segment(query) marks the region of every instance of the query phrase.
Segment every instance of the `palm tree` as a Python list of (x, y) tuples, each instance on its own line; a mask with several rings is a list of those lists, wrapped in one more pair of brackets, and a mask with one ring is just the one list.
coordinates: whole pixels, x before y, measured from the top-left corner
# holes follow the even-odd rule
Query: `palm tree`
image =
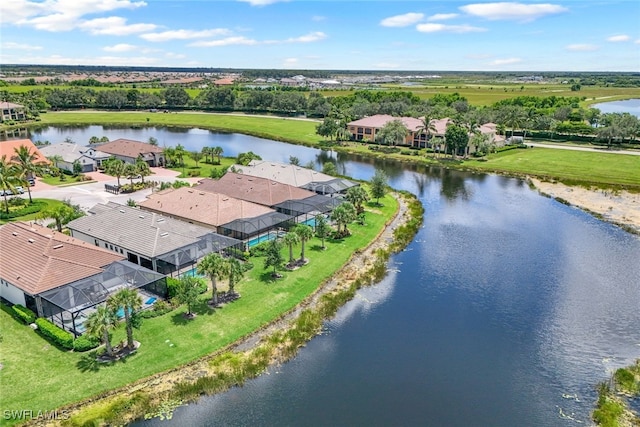
[(163, 153), (166, 160), (166, 164), (168, 168), (170, 166), (168, 165), (173, 165), (176, 153), (175, 152), (175, 148), (171, 147), (164, 147), (163, 149)]
[(358, 215), (364, 211), (363, 203), (370, 199), (368, 192), (361, 186), (355, 186), (357, 187), (352, 187), (348, 189), (345, 199), (350, 202), (353, 203), (356, 208)]
[(142, 306), (142, 299), (136, 290), (129, 288), (123, 288), (115, 294), (111, 295), (107, 302), (115, 307), (116, 311), (121, 307), (124, 311), (125, 321), (127, 336), (127, 345), (129, 349), (134, 349), (132, 317), (135, 311), (140, 309)]
[(137, 175), (141, 177), (141, 181), (144, 185), (144, 179), (146, 176), (150, 176), (152, 173), (149, 166), (147, 162), (145, 161), (140, 157), (138, 157), (135, 164), (136, 170)]
[(187, 153), (186, 149), (180, 144), (179, 144), (174, 148), (175, 152), (174, 154), (177, 160), (179, 160), (182, 167), (184, 167), (184, 157)]
[(112, 158), (114, 159), (109, 159), (106, 163), (105, 169), (105, 173), (109, 175), (115, 176), (117, 179), (117, 184), (120, 188), (120, 179), (126, 172), (126, 166), (124, 162), (120, 159)]
[(294, 233), (298, 236), (301, 243), (301, 256), (300, 261), (303, 262), (305, 261), (305, 242), (310, 240), (314, 235), (313, 230), (309, 225), (303, 224), (299, 224), (293, 229)]
[[(212, 147), (203, 147), (201, 151), (201, 152), (205, 159), (205, 163), (213, 163), (213, 158)], [(211, 161), (208, 161), (209, 157), (211, 157)]]
[(57, 155), (53, 155), (46, 158), (50, 161), (51, 161), (56, 168), (59, 168), (58, 164), (64, 160), (62, 156), (55, 154)]
[(322, 245), (322, 250), (326, 249), (325, 244), (325, 240), (328, 235), (330, 231), (330, 228), (326, 219), (324, 215), (320, 214), (315, 216), (315, 231), (317, 236), (321, 239)]
[(67, 223), (74, 213), (74, 209), (70, 206), (66, 204), (61, 204), (54, 207), (50, 207), (40, 212), (37, 216), (38, 219), (54, 219), (56, 226), (58, 232), (62, 232), (62, 226)]
[(198, 167), (199, 163), (203, 156), (203, 155), (201, 152), (197, 151), (191, 151), (193, 152), (189, 152), (189, 156), (194, 160), (196, 164), (196, 168)]
[(86, 328), (87, 333), (100, 339), (105, 345), (108, 356), (113, 357), (113, 351), (110, 340), (110, 331), (118, 325), (117, 309), (110, 305), (98, 305), (95, 311), (89, 315), (84, 324)]
[(212, 155), (215, 155), (217, 158), (217, 164), (220, 164), (221, 162), (221, 155), (222, 155), (224, 151), (222, 147), (218, 146), (217, 146), (212, 149)]
[(37, 156), (34, 151), (33, 153), (26, 145), (22, 145), (19, 147), (14, 149), (15, 155), (11, 158), (14, 161), (19, 172), (18, 179), (23, 182), (27, 188), (30, 202), (32, 204), (32, 198), (29, 184), (26, 178), (35, 177), (36, 173), (40, 173), (43, 161), (38, 161)]
[(426, 133), (426, 145), (428, 146), (429, 142), (431, 138), (431, 133), (437, 131), (435, 124), (429, 114), (425, 114), (425, 116), (420, 118), (421, 123), (416, 130), (416, 135), (419, 136)]
[(130, 180), (132, 191), (133, 189), (133, 179), (137, 178), (138, 174), (137, 172), (138, 170), (135, 164), (130, 163), (126, 163), (124, 167), (124, 175)]
[(187, 318), (194, 318), (191, 308), (197, 301), (199, 293), (200, 279), (192, 276), (184, 276), (180, 277), (176, 291), (176, 299), (182, 304), (187, 304)]
[(16, 190), (14, 185), (18, 179), (18, 171), (15, 165), (9, 163), (6, 158), (4, 154), (0, 160), (0, 190), (2, 190), (2, 194), (4, 199), (5, 213), (9, 213), (8, 203), (7, 196), (7, 190)]
[(286, 234), (283, 238), (282, 240), (284, 244), (288, 245), (289, 249), (289, 264), (291, 267), (294, 263), (293, 250), (293, 246), (299, 243), (300, 243), (300, 239), (298, 235), (292, 230)]
[(217, 295), (217, 279), (223, 280), (228, 274), (228, 266), (226, 261), (219, 253), (211, 252), (202, 259), (197, 268), (198, 273), (206, 275), (210, 278), (212, 285), (212, 305), (217, 306), (218, 302)]
[(334, 209), (331, 216), (332, 220), (336, 222), (338, 227), (338, 234), (344, 236), (349, 235), (348, 224), (356, 219), (356, 210), (354, 206), (351, 202), (343, 202)]
[(228, 269), (229, 291), (230, 294), (235, 295), (235, 290), (234, 288), (236, 283), (243, 279), (245, 272), (239, 260), (235, 258), (230, 258), (228, 262)]

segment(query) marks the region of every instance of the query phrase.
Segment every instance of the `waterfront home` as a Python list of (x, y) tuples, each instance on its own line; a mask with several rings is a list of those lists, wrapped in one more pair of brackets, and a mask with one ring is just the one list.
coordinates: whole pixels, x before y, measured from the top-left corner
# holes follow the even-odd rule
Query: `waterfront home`
[(165, 276), (125, 260), (124, 256), (36, 224), (15, 222), (5, 224), (0, 228), (0, 297), (11, 303), (25, 306), (41, 317), (47, 318), (60, 327), (77, 335), (83, 332), (83, 322), (96, 305), (103, 303), (109, 295), (125, 287), (136, 289), (142, 296), (145, 303), (152, 304), (155, 298), (166, 297), (167, 290)]
[(165, 160), (163, 150), (156, 146), (143, 142), (126, 139), (118, 139), (102, 144), (96, 144), (97, 149), (127, 163), (134, 163), (139, 158), (148, 163), (150, 167), (157, 167), (165, 165)]
[(0, 102), (0, 122), (15, 121), (22, 121), (26, 120), (25, 107), (22, 105), (4, 101), (5, 102)]
[(74, 172), (74, 163), (78, 162), (82, 167), (81, 173), (92, 172), (102, 165), (103, 162), (111, 157), (111, 155), (98, 150), (92, 147), (85, 147), (78, 144), (63, 142), (46, 146), (40, 148), (41, 153), (47, 157), (59, 156), (62, 160), (58, 161), (55, 166), (59, 168), (70, 172)]

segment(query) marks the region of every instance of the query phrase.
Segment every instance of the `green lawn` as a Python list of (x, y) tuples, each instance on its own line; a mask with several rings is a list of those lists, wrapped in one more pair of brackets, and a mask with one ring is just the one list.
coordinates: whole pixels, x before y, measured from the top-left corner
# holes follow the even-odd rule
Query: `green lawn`
[[(398, 208), (397, 201), (390, 195), (381, 200), (384, 206), (368, 212), (366, 225), (351, 224), (352, 236), (340, 241), (327, 241), (327, 251), (319, 251), (320, 241), (315, 238), (306, 244), (306, 256), (311, 263), (296, 271), (282, 271), (284, 278), (274, 281), (270, 278), (270, 271), (263, 269), (263, 258), (250, 258), (255, 266), (235, 289), (243, 296), (239, 300), (219, 310), (211, 311), (205, 303), (210, 294), (203, 295), (195, 310), (198, 315), (193, 321), (185, 321), (182, 315), (186, 310), (184, 306), (158, 318), (145, 320), (140, 330), (134, 332), (134, 337), (142, 343), (138, 353), (121, 362), (106, 366), (98, 366), (89, 355), (63, 351), (52, 346), (26, 326), (20, 324), (4, 312), (0, 312), (0, 329), (2, 336), (0, 343), (0, 362), (4, 365), (0, 372), (0, 384), (2, 388), (2, 410), (19, 409), (50, 410), (183, 364), (221, 348), (276, 318), (299, 303), (348, 260), (355, 251), (366, 246), (380, 231), (385, 223)], [(114, 342), (125, 338), (124, 327), (114, 333)], [(301, 247), (297, 246), (293, 255), (299, 256)], [(283, 254), (288, 260), (288, 248), (284, 247)], [(8, 425), (12, 422), (0, 419), (0, 424)], [(224, 282), (218, 288), (227, 289)]]
[[(51, 207), (56, 207), (63, 204), (63, 202), (58, 200), (51, 199), (33, 198), (34, 203), (36, 201), (44, 202), (48, 205), (41, 210), (47, 209)], [(1, 220), (0, 218), (0, 225), (7, 222), (22, 221), (28, 221), (35, 220), (39, 213), (33, 213), (35, 214), (30, 214), (19, 217), (13, 218), (9, 221)], [(4, 210), (4, 201), (3, 199), (1, 205)]]
[[(184, 157), (184, 167), (174, 167), (169, 169), (182, 173), (177, 178), (186, 178), (190, 176), (211, 177), (211, 174), (214, 169), (220, 172), (225, 168), (227, 168), (236, 163), (236, 159), (234, 158), (220, 157), (220, 165), (209, 163), (204, 161), (204, 157), (201, 161), (199, 161), (197, 167), (195, 161), (188, 155)], [(246, 151), (250, 151), (249, 146)], [(213, 161), (217, 161), (216, 156)]]
[(500, 171), (535, 175), (545, 178), (557, 179), (569, 183), (591, 183), (602, 186), (617, 186), (628, 187), (636, 191), (640, 190), (640, 156), (603, 153), (586, 152), (536, 147), (532, 149), (522, 149), (506, 151), (490, 156), (488, 161), (469, 160), (464, 162), (464, 166), (490, 171)]

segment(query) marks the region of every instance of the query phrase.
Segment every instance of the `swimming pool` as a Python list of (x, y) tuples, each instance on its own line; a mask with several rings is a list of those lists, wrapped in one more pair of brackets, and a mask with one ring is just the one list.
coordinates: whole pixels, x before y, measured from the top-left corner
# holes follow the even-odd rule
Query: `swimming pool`
[(308, 225), (314, 228), (315, 228), (316, 221), (315, 218), (311, 218), (305, 221), (300, 223), (301, 224)]
[(284, 236), (286, 233), (283, 231), (278, 231), (277, 233), (273, 232), (274, 233), (271, 232), (249, 240), (248, 244), (249, 248), (250, 248), (264, 242), (275, 239), (275, 238)]
[(200, 278), (198, 277), (203, 277), (205, 276), (198, 273), (196, 268), (191, 268), (193, 269), (184, 272), (178, 275), (180, 276), (177, 277), (195, 277)]

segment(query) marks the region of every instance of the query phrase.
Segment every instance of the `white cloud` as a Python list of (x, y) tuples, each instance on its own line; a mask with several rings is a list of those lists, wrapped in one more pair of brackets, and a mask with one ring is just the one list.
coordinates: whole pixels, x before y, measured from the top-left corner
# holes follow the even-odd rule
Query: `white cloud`
[(438, 21), (447, 20), (455, 18), (459, 16), (459, 14), (454, 13), (451, 13), (447, 14), (435, 14), (427, 18), (427, 21)]
[(118, 44), (111, 46), (104, 46), (102, 50), (109, 52), (129, 52), (137, 49), (137, 46), (123, 43), (124, 44)]
[(256, 45), (260, 43), (254, 39), (250, 39), (243, 36), (235, 36), (222, 39), (210, 41), (199, 41), (189, 44), (189, 46), (196, 47), (217, 47), (235, 45)]
[(127, 20), (121, 17), (113, 16), (112, 17), (102, 18), (98, 18), (82, 22), (78, 24), (78, 28), (87, 31), (93, 35), (105, 35), (122, 36), (152, 31), (158, 27), (154, 24), (145, 24), (143, 23), (126, 25)]
[(612, 42), (625, 42), (630, 40), (631, 38), (630, 36), (626, 35), (615, 35), (617, 36), (612, 36), (607, 38), (607, 41)]
[(486, 29), (479, 27), (475, 27), (468, 25), (448, 25), (433, 23), (426, 23), (422, 24), (418, 24), (416, 28), (419, 32), (428, 33), (444, 32), (453, 33), (458, 33), (481, 32), (486, 31)]
[(634, 44), (640, 44), (640, 39), (638, 39), (634, 41)]
[(571, 51), (594, 51), (599, 49), (600, 48), (596, 45), (590, 44), (570, 44), (565, 47), (566, 50)]
[(568, 9), (562, 6), (547, 3), (533, 4), (527, 4), (512, 2), (497, 2), (495, 3), (480, 3), (461, 6), (459, 9), (468, 14), (491, 20), (504, 20), (527, 21), (532, 21), (544, 16), (566, 12)]
[(3, 49), (9, 49), (7, 50), (13, 49), (30, 51), (35, 50), (41, 50), (42, 48), (41, 46), (31, 45), (22, 43), (8, 42), (3, 42), (0, 46)]
[(156, 33), (149, 33), (140, 35), (140, 37), (148, 41), (155, 42), (164, 42), (172, 40), (182, 40), (199, 38), (223, 36), (231, 33), (230, 29), (218, 28), (216, 29), (202, 30), (198, 31), (192, 30), (183, 30), (185, 29), (167, 31)]
[(289, 0), (239, 0), (237, 1), (249, 3), (252, 6), (264, 6), (280, 2), (285, 2)]
[(390, 27), (404, 27), (415, 24), (420, 21), (424, 18), (424, 14), (420, 13), (405, 13), (407, 14), (393, 16), (383, 19), (380, 23), (381, 26)]
[(74, 30), (81, 22), (84, 15), (100, 12), (107, 12), (119, 9), (134, 9), (148, 5), (144, 1), (134, 2), (127, 0), (84, 0), (80, 1), (68, 0), (47, 0), (40, 2), (25, 0), (16, 0), (8, 1), (4, 0), (0, 8), (0, 20), (5, 23), (28, 26), (41, 30), (54, 32)]
[(497, 59), (491, 62), (490, 65), (507, 65), (522, 62), (522, 59), (513, 57), (515, 58), (513, 58)]
[(325, 33), (321, 32), (314, 32), (298, 37), (294, 38), (290, 38), (285, 41), (288, 43), (306, 43), (318, 41), (325, 39), (327, 36)]
[(325, 16), (317, 15), (316, 15), (311, 18), (313, 22), (319, 22), (323, 21), (327, 19)]

